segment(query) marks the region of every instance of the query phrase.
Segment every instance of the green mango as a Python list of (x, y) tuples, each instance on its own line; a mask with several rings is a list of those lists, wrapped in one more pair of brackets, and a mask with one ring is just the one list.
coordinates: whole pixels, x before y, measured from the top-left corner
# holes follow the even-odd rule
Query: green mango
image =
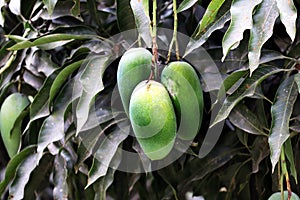
[[(281, 192), (277, 192), (273, 194), (267, 199), (270, 200), (281, 200)], [(296, 194), (292, 192), (291, 199), (292, 200), (300, 200), (300, 198)], [(288, 198), (288, 191), (284, 191), (284, 200), (287, 200)]]
[(15, 132), (11, 133), (12, 130), (16, 120), (18, 117), (22, 112), (29, 104), (30, 103), (28, 99), (25, 95), (18, 93), (14, 93), (10, 95), (4, 100), (4, 101), (1, 107), (0, 114), (0, 129), (2, 138), (5, 146), (10, 157), (13, 157), (18, 151), (20, 146), (21, 138), (21, 132)]
[(203, 107), (204, 107), (202, 90), (199, 79), (196, 72), (193, 67), (189, 64), (181, 61), (176, 61), (178, 62), (173, 62), (164, 68), (161, 74), (161, 80), (162, 84), (166, 87), (171, 97), (175, 110), (179, 126), (178, 131), (178, 138), (185, 140), (193, 140), (199, 131), (202, 122), (203, 114)]
[(151, 73), (152, 58), (152, 54), (148, 50), (144, 48), (134, 48), (127, 50), (120, 60), (117, 73), (117, 82), (120, 95), (121, 99), (125, 112), (128, 116), (129, 103), (131, 94), (138, 83), (149, 78)]
[(152, 160), (159, 160), (164, 158), (169, 154), (173, 147), (176, 136), (176, 118), (172, 102), (166, 89), (162, 84), (152, 80), (148, 81), (150, 82), (144, 81), (137, 85), (132, 94), (129, 107), (129, 114), (134, 133), (141, 147), (148, 158)]

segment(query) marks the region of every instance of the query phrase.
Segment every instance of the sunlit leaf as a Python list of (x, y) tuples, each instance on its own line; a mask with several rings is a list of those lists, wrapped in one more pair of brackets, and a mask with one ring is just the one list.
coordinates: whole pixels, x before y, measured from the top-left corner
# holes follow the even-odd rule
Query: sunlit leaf
[(9, 7), (11, 12), (16, 15), (20, 15), (21, 13), (21, 0), (11, 0), (9, 3)]
[(197, 3), (198, 0), (183, 0), (180, 5), (179, 5), (177, 9), (177, 13), (183, 12), (184, 11), (190, 8), (196, 3)]
[(20, 152), (14, 156), (13, 156), (9, 162), (6, 167), (5, 175), (3, 180), (1, 180), (0, 185), (0, 195), (1, 197), (3, 193), (8, 185), (15, 176), (16, 175), (16, 171), (21, 163), (30, 155), (35, 151), (36, 147), (37, 146), (28, 146)]
[(297, 11), (295, 6), (293, 0), (276, 0), (277, 6), (280, 14), (280, 18), (282, 22), (285, 26), (287, 32), (291, 39), (292, 40), (294, 40), (296, 35), (296, 27)]
[(189, 54), (194, 50), (198, 48), (203, 45), (214, 31), (218, 30), (223, 28), (226, 22), (230, 20), (230, 12), (228, 11), (222, 16), (214, 22), (208, 27), (206, 31), (201, 34), (200, 34), (198, 38), (191, 38), (187, 46), (183, 57), (185, 57)]
[(276, 0), (264, 0), (259, 6), (255, 13), (253, 17), (253, 26), (250, 32), (249, 49), (248, 57), (249, 61), (250, 74), (252, 74), (257, 67), (258, 67), (261, 53), (261, 49), (264, 43), (271, 37), (273, 33), (273, 29), (275, 22), (275, 21), (279, 15), (276, 3)]
[(219, 10), (225, 1), (226, 0), (212, 0), (208, 6), (203, 16), (196, 29), (194, 34), (192, 34), (196, 37), (194, 38), (198, 38), (203, 32), (208, 32), (206, 31), (210, 24), (215, 21), (215, 19)]
[(262, 67), (255, 71), (251, 77), (247, 77), (235, 92), (231, 95), (226, 98), (217, 116), (211, 126), (213, 126), (219, 122), (226, 119), (229, 115), (232, 110), (240, 101), (246, 97), (250, 97), (253, 96), (258, 85), (264, 80), (270, 76), (276, 73), (283, 71), (286, 71), (283, 69), (279, 69), (275, 67), (268, 66), (266, 67)]
[(225, 58), (229, 50), (236, 48), (239, 44), (239, 43), (243, 38), (243, 34), (246, 29), (251, 29), (252, 27), (252, 14), (253, 10), (257, 5), (261, 3), (262, 0), (254, 0), (250, 1), (246, 0), (234, 0), (230, 9), (231, 17), (231, 22), (228, 29), (225, 34), (223, 38), (222, 44), (223, 52), (223, 56), (222, 60), (224, 61)]
[(284, 143), (290, 136), (289, 129), (289, 121), (293, 110), (294, 104), (298, 96), (297, 87), (294, 81), (294, 76), (292, 76), (283, 81), (279, 87), (276, 94), (275, 98), (274, 103), (271, 108), (272, 122), (269, 139), (269, 144), (271, 152), (272, 171), (274, 171), (276, 165), (279, 159), (281, 151), (281, 148)]
[(88, 119), (89, 111), (95, 95), (104, 89), (104, 87), (102, 79), (103, 74), (107, 66), (108, 56), (98, 56), (89, 60), (85, 67), (85, 68), (79, 80), (83, 88), (83, 91), (81, 96), (80, 97), (76, 110), (77, 124), (76, 122), (77, 127), (76, 136), (80, 131), (81, 129)]
[(43, 0), (43, 2), (47, 9), (49, 14), (52, 15), (53, 11), (58, 0)]
[(152, 42), (151, 31), (151, 27), (150, 25), (151, 23), (149, 15), (149, 11), (147, 11), (148, 5), (145, 5), (143, 0), (130, 0), (130, 4), (134, 15), (136, 27), (137, 27), (139, 33), (145, 42), (148, 47), (151, 47)]

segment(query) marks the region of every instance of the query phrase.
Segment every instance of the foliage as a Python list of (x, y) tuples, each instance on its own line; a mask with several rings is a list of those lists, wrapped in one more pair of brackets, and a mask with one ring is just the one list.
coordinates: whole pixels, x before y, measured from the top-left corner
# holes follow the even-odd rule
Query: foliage
[[(1, 0), (0, 5), (1, 10), (0, 19), (0, 106), (10, 93), (20, 92), (30, 97), (31, 102), (27, 116), (23, 118), (21, 150), (10, 159), (0, 138), (0, 199), (69, 199), (181, 199), (202, 196), (208, 199), (266, 199), (277, 191), (290, 190), (299, 195), (300, 189), (298, 182), (300, 169), (299, 157), (300, 127), (300, 33), (295, 31), (300, 29), (300, 1), (270, 0), (247, 1), (247, 0), (178, 1), (178, 30), (192, 38), (185, 46), (180, 46), (182, 60), (201, 46), (205, 48), (216, 64), (223, 79), (224, 92), (206, 89), (204, 93), (205, 109), (201, 130), (186, 153), (165, 168), (147, 173), (124, 173), (108, 166), (119, 166), (123, 156), (118, 147), (134, 152), (140, 152), (132, 136), (123, 133), (122, 129), (131, 129), (122, 113), (114, 113), (111, 106), (119, 57), (128, 47), (140, 45), (142, 39), (147, 47), (151, 47), (153, 32), (151, 25), (152, 1), (142, 0), (106, 0), (100, 1), (58, 0)], [(207, 130), (225, 119), (225, 126), (217, 144), (209, 154), (202, 159), (197, 156)], [(157, 23), (159, 27), (173, 28), (172, 1), (157, 0)], [(213, 91), (222, 105), (213, 125), (208, 124), (213, 104), (209, 95)], [(124, 42), (120, 34), (113, 40), (109, 39), (114, 35), (136, 27), (138, 31), (133, 35), (134, 39), (131, 44)], [(166, 52), (159, 52), (161, 63), (166, 59)], [(209, 81), (214, 82), (215, 75), (209, 74), (205, 77)], [(84, 145), (78, 136), (89, 141), (89, 145)], [(97, 115), (97, 122), (89, 118), (91, 114)], [(100, 123), (101, 131), (94, 127)], [(104, 158), (100, 163), (96, 157)], [(105, 136), (110, 136), (111, 140), (107, 141)]]

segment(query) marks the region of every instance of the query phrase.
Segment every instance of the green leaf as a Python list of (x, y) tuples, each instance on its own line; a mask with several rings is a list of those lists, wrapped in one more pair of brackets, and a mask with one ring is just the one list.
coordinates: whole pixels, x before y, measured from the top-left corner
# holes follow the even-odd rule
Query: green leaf
[(119, 28), (122, 31), (130, 30), (135, 28), (135, 23), (133, 14), (132, 10), (130, 6), (130, 0), (118, 0), (116, 1), (117, 11), (117, 20)]
[(211, 126), (211, 127), (218, 123), (227, 118), (232, 110), (240, 101), (246, 97), (250, 97), (254, 95), (257, 87), (260, 83), (268, 77), (274, 74), (283, 71), (287, 71), (284, 69), (280, 69), (275, 67), (269, 66), (264, 66), (266, 67), (262, 67), (255, 71), (251, 77), (248, 76), (243, 82), (237, 90), (232, 94), (226, 98), (217, 116)]
[(232, 111), (229, 116), (230, 121), (236, 126), (246, 132), (257, 135), (267, 135), (263, 132), (263, 128), (265, 128), (260, 122), (256, 115), (250, 110), (249, 110), (247, 106), (243, 104), (239, 104), (239, 105), (235, 107)]
[(215, 21), (215, 19), (219, 10), (225, 1), (226, 0), (212, 0), (208, 6), (202, 18), (195, 31), (196, 34), (195, 35), (196, 38), (200, 36), (203, 32), (207, 32), (205, 31), (210, 24)]
[(53, 193), (53, 198), (59, 200), (63, 200), (67, 199), (68, 195), (68, 186), (67, 181), (68, 173), (66, 161), (62, 155), (58, 154), (57, 154), (55, 158), (54, 165), (54, 173), (53, 182), (54, 186)]
[[(201, 34), (196, 38), (191, 38), (187, 46), (183, 57), (185, 57), (189, 54), (194, 50), (198, 48), (205, 43), (212, 33), (215, 31), (223, 28), (226, 22), (228, 22), (230, 19), (230, 13), (228, 10), (226, 13), (219, 18), (208, 27), (206, 31)], [(196, 34), (198, 33), (195, 33), (192, 35)]]
[(71, 7), (71, 11), (72, 15), (76, 17), (80, 15), (80, 0), (73, 0), (74, 4), (72, 8)]
[(94, 155), (94, 159), (92, 167), (89, 172), (89, 176), (87, 186), (85, 187), (88, 187), (101, 177), (105, 175), (114, 157), (118, 150), (118, 148), (121, 142), (127, 138), (128, 134), (129, 131), (124, 131), (124, 129), (117, 129), (119, 130), (112, 132), (108, 137), (104, 134), (101, 135), (99, 139), (101, 142)]
[(295, 39), (296, 33), (296, 28), (297, 12), (296, 8), (294, 4), (293, 0), (276, 0), (277, 6), (278, 9), (280, 14), (280, 18), (283, 24), (285, 25), (286, 31), (290, 37), (292, 41)]
[(149, 8), (148, 1), (136, 0), (130, 0), (130, 4), (134, 15), (136, 27), (137, 27), (138, 31), (145, 43), (146, 43), (147, 47), (151, 47), (152, 41), (151, 32), (152, 32), (150, 24), (151, 24), (151, 22), (148, 9)]
[(261, 53), (261, 49), (264, 43), (272, 36), (273, 32), (273, 28), (276, 20), (279, 14), (278, 11), (275, 0), (264, 0), (259, 6), (255, 13), (253, 17), (253, 26), (250, 32), (249, 47), (248, 46), (249, 51), (248, 55), (249, 63), (250, 73), (251, 75), (258, 66), (259, 66), (259, 62)]
[(298, 184), (297, 177), (297, 172), (294, 159), (292, 143), (291, 144), (291, 139), (289, 138), (284, 144), (284, 148), (286, 157), (288, 160), (289, 161), (289, 165), (287, 165), (289, 168), (292, 176), (295, 178), (296, 184)]
[(48, 11), (49, 15), (52, 15), (53, 11), (58, 0), (43, 0), (43, 2), (46, 7)]
[(113, 182), (114, 178), (114, 174), (116, 170), (120, 163), (121, 159), (122, 151), (118, 151), (115, 155), (112, 161), (112, 166), (114, 166), (114, 168), (109, 168), (105, 176), (101, 177), (98, 181), (93, 184), (93, 187), (95, 191), (95, 200), (106, 200), (106, 191), (108, 188)]
[(61, 70), (55, 78), (51, 86), (49, 94), (49, 102), (52, 102), (60, 90), (60, 89), (68, 78), (69, 78), (69, 76), (83, 64), (84, 60), (79, 60), (81, 61), (74, 62), (71, 64), (67, 66), (62, 70)]
[(297, 91), (297, 87), (294, 81), (294, 75), (284, 80), (279, 87), (276, 94), (274, 102), (271, 108), (272, 122), (270, 132), (269, 140), (268, 140), (271, 152), (272, 171), (274, 172), (275, 167), (279, 159), (281, 151), (281, 148), (284, 143), (290, 136), (289, 131), (289, 121), (293, 110), (294, 104), (296, 100), (298, 95)]
[(252, 13), (254, 9), (257, 5), (261, 3), (262, 0), (254, 0), (250, 1), (246, 0), (234, 0), (230, 9), (231, 17), (231, 22), (228, 29), (225, 34), (222, 41), (223, 55), (222, 61), (224, 61), (227, 54), (229, 50), (236, 48), (239, 44), (239, 43), (243, 38), (243, 34), (246, 29), (251, 29), (252, 27)]
[(180, 5), (179, 5), (177, 9), (177, 13), (183, 12), (184, 11), (190, 8), (196, 3), (197, 3), (198, 0), (183, 0)]
[(49, 34), (51, 35), (46, 35), (36, 39), (32, 41), (28, 40), (20, 42), (12, 46), (13, 47), (8, 48), (8, 50), (19, 50), (36, 46), (48, 44), (56, 42), (59, 42), (69, 40), (83, 40), (95, 38), (97, 36), (91, 35), (81, 35), (63, 34)]
[(36, 147), (37, 146), (27, 146), (27, 147), (17, 154), (11, 158), (11, 159), (7, 165), (6, 168), (4, 179), (1, 181), (0, 186), (0, 196), (2, 196), (5, 191), (6, 188), (11, 181), (12, 180), (13, 180), (16, 174), (16, 172), (20, 164), (30, 155), (35, 151)]
[(249, 150), (251, 152), (252, 166), (252, 171), (253, 173), (257, 173), (259, 170), (259, 165), (263, 159), (264, 159), (268, 156), (270, 152), (268, 146), (268, 142), (266, 137), (262, 137), (262, 136), (260, 137), (256, 137), (254, 141)]
[(294, 78), (296, 83), (297, 84), (299, 93), (300, 93), (300, 73), (297, 73)]
[(24, 191), (25, 187), (29, 180), (30, 176), (30, 175), (37, 165), (37, 154), (32, 154), (29, 156), (24, 160), (22, 162), (18, 168), (17, 173), (16, 171), (16, 176), (9, 189), (9, 193), (10, 199), (19, 200), (23, 199), (24, 195)]
[(57, 97), (55, 103), (54, 101), (53, 109), (53, 113), (48, 117), (47, 117), (43, 123), (39, 133), (38, 142), (38, 146), (37, 151), (39, 154), (39, 160), (45, 148), (50, 144), (54, 142), (64, 138), (64, 114), (69, 105), (76, 99), (81, 95), (81, 93), (76, 91), (81, 89), (79, 88), (75, 88), (80, 86), (76, 83), (76, 79), (74, 78), (64, 86), (60, 93)]
[(96, 56), (98, 57), (91, 58), (86, 65), (84, 70), (79, 80), (83, 88), (83, 91), (80, 97), (78, 104), (76, 108), (76, 117), (77, 123), (76, 122), (77, 129), (76, 134), (77, 136), (83, 126), (86, 122), (88, 118), (90, 107), (94, 105), (92, 105), (93, 99), (97, 93), (98, 93), (104, 89), (104, 86), (102, 81), (102, 77), (108, 63), (107, 62), (109, 58), (108, 56)]

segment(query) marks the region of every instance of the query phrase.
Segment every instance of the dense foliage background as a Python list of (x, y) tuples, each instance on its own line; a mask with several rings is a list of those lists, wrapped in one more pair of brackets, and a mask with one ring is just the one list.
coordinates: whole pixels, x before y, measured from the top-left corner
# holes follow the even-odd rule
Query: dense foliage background
[[(300, 61), (300, 21), (299, 17), (300, 1), (264, 0), (249, 1), (245, 0), (186, 0), (177, 2), (178, 24), (178, 31), (192, 38), (185, 48), (180, 45), (181, 57), (186, 56), (202, 45), (217, 64), (223, 80), (223, 88), (227, 94), (217, 92), (220, 101), (225, 98), (215, 123), (225, 120), (225, 126), (217, 144), (209, 155), (201, 159), (197, 156), (206, 132), (210, 125), (209, 120), (212, 103), (209, 96), (210, 90), (205, 90), (205, 109), (203, 125), (191, 148), (175, 162), (164, 168), (150, 173), (135, 174), (118, 171), (102, 164), (91, 155), (97, 152), (106, 156), (106, 162), (118, 165), (123, 156), (116, 150), (118, 146), (134, 152), (139, 150), (132, 137), (120, 134), (110, 107), (112, 91), (116, 83), (116, 73), (119, 55), (132, 45), (139, 46), (139, 41), (129, 44), (123, 41), (121, 36), (115, 41), (106, 39), (123, 31), (139, 27), (140, 41), (152, 44), (146, 37), (151, 34), (152, 1), (142, 0), (23, 0), (1, 0), (0, 31), (1, 42), (0, 57), (0, 106), (8, 95), (18, 91), (30, 97), (31, 103), (15, 125), (15, 131), (22, 131), (22, 145), (19, 153), (10, 159), (0, 138), (0, 199), (191, 199), (202, 196), (206, 199), (267, 199), (272, 193), (282, 190), (291, 190), (299, 195), (300, 149)], [(93, 143), (89, 146), (83, 145), (78, 138), (79, 130), (87, 123), (90, 104), (95, 98), (96, 112), (104, 131), (96, 134), (94, 138), (101, 140), (101, 134), (112, 135), (116, 139), (108, 145), (103, 141)], [(157, 0), (157, 27), (173, 29), (173, 1), (165, 1)], [(165, 61), (167, 52), (160, 52), (160, 60)], [(208, 74), (205, 79), (214, 82), (214, 76)], [(163, 41), (170, 45), (170, 40)]]

